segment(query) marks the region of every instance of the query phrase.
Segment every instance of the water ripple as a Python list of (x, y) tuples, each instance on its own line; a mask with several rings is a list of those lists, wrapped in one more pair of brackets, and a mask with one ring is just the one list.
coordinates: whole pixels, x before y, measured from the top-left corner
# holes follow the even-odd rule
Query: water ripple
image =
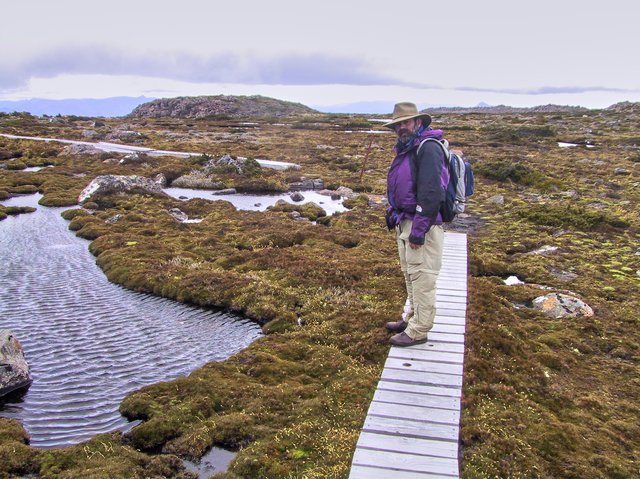
[[(77, 238), (67, 228), (67, 223), (59, 215), (63, 209), (39, 207), (37, 212), (8, 218), (0, 223), (0, 328), (11, 328), (21, 341), (31, 368), (33, 384), (22, 398), (0, 405), (0, 416), (19, 419), (31, 435), (31, 444), (37, 447), (57, 447), (79, 443), (99, 433), (128, 429), (132, 426), (118, 414), (118, 405), (126, 394), (142, 386), (185, 375), (209, 361), (219, 361), (244, 348), (261, 335), (258, 326), (244, 319), (225, 313), (186, 306), (166, 299), (131, 292), (108, 282), (88, 250), (88, 242)], [(37, 206), (38, 195), (10, 200), (4, 204)]]

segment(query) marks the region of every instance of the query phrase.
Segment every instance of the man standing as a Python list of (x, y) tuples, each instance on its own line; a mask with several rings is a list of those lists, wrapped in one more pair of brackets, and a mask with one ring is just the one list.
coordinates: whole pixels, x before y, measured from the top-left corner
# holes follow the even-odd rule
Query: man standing
[(395, 229), (401, 266), (404, 275), (410, 309), (407, 319), (386, 323), (386, 328), (396, 334), (390, 338), (390, 343), (397, 346), (409, 346), (426, 342), (428, 331), (432, 328), (436, 310), (436, 281), (441, 267), (444, 235), (440, 210), (449, 176), (443, 148), (435, 141), (423, 141), (432, 138), (438, 140), (442, 138), (443, 131), (430, 129), (431, 116), (418, 112), (415, 103), (403, 102), (395, 105), (391, 122), (383, 125), (394, 130), (398, 138), (394, 150), (396, 155), (390, 167), (387, 178), (387, 195), (390, 206), (386, 216), (388, 229)]

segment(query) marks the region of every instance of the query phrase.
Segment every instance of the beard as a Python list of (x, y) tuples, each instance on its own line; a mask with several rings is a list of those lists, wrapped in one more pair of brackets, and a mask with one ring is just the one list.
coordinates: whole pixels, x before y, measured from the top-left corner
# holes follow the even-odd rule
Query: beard
[(400, 142), (406, 142), (410, 139), (414, 132), (408, 129), (400, 129), (398, 132), (398, 138)]

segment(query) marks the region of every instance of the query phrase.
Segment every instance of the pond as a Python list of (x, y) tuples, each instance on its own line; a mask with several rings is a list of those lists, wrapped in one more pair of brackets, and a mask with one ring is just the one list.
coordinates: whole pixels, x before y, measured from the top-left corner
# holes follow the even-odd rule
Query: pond
[(68, 223), (59, 214), (66, 208), (48, 208), (37, 205), (40, 195), (30, 195), (2, 201), (6, 206), (35, 206), (37, 212), (10, 217), (0, 222), (0, 287), (4, 294), (0, 306), (0, 328), (12, 329), (21, 342), (31, 369), (33, 382), (27, 392), (0, 399), (0, 416), (19, 419), (31, 435), (31, 444), (36, 447), (60, 447), (78, 443), (100, 433), (129, 429), (133, 426), (117, 412), (119, 404), (127, 394), (143, 386), (185, 375), (210, 361), (220, 361), (241, 350), (262, 335), (260, 328), (251, 321), (224, 312), (188, 306), (167, 299), (132, 292), (109, 282), (88, 250), (88, 241), (76, 237), (67, 227)]

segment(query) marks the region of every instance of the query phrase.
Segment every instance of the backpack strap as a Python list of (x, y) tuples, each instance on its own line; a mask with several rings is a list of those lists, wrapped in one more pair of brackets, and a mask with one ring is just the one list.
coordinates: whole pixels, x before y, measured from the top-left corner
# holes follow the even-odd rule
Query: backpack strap
[(449, 160), (450, 162), (450, 156), (451, 154), (448, 148), (449, 145), (447, 140), (443, 139), (444, 140), (439, 140), (435, 138), (426, 138), (421, 142), (416, 151), (416, 155), (418, 155), (422, 146), (427, 142), (429, 141), (437, 143), (442, 149), (448, 164)]

